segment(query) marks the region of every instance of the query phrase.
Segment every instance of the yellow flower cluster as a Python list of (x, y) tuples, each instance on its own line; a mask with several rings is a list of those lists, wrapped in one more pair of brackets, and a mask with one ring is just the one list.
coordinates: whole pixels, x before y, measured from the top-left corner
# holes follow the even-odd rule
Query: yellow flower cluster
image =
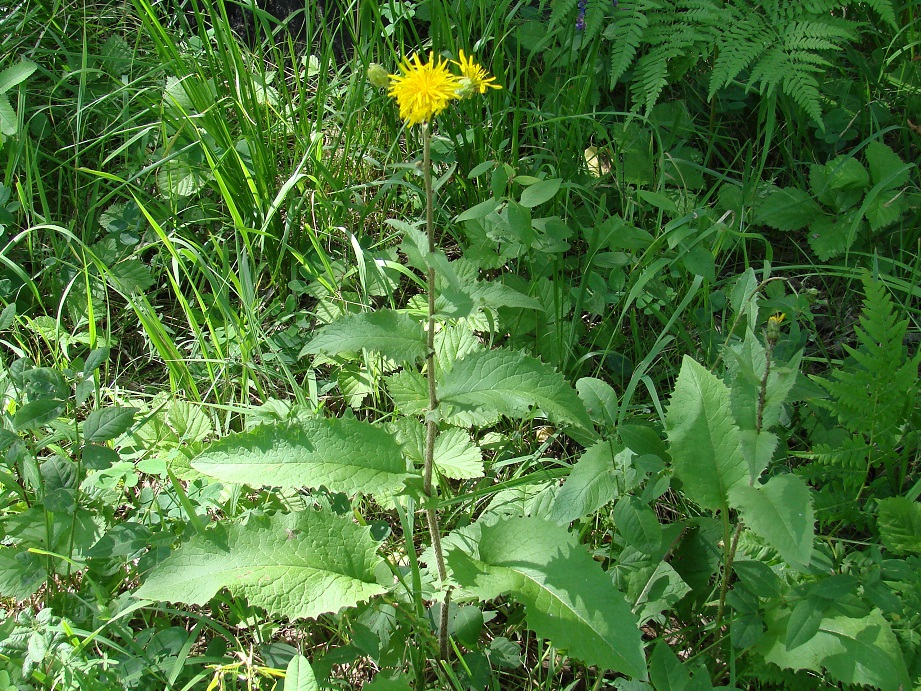
[(447, 62), (440, 58), (436, 60), (431, 52), (428, 63), (423, 64), (417, 55), (404, 59), (400, 65), (401, 74), (389, 75), (389, 95), (397, 100), (401, 118), (411, 125), (430, 121), (447, 107), (452, 100), (465, 98), (476, 93), (484, 94), (488, 88), (501, 88), (483, 68), (459, 51), (459, 61), (453, 61), (460, 69), (460, 76), (456, 76), (449, 71)]

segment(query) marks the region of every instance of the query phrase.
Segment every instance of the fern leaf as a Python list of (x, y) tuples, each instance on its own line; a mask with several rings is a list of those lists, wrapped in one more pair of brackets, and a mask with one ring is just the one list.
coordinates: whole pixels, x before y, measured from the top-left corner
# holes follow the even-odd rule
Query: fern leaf
[(894, 449), (901, 435), (901, 429), (917, 395), (918, 367), (921, 362), (921, 351), (912, 358), (905, 357), (903, 342), (909, 321), (898, 319), (891, 299), (882, 283), (871, 279), (865, 271), (863, 279), (865, 292), (864, 311), (860, 319), (860, 327), (855, 327), (855, 334), (859, 344), (859, 348), (845, 347), (852, 360), (850, 366), (833, 372), (830, 379), (819, 381), (833, 397), (829, 407), (837, 417), (841, 425), (852, 433), (861, 435), (882, 452)]
[(718, 54), (711, 75), (708, 96), (711, 100), (719, 89), (729, 85), (740, 73), (748, 68), (752, 63), (775, 40), (772, 31), (760, 18), (752, 17), (733, 24), (721, 35), (718, 44)]
[(583, 31), (583, 45), (589, 45), (593, 39), (597, 36), (602, 26), (608, 10), (611, 5), (610, 0), (588, 0), (585, 15), (585, 27)]
[(548, 31), (551, 30), (559, 24), (571, 21), (577, 4), (578, 0), (555, 0), (549, 24)]
[(613, 31), (609, 78), (610, 88), (614, 88), (617, 82), (630, 66), (634, 60), (644, 32), (648, 25), (648, 21), (646, 15), (636, 9), (627, 10), (625, 8), (622, 16), (615, 22)]
[(638, 61), (632, 86), (635, 100), (644, 103), (647, 111), (652, 109), (668, 82), (667, 77), (669, 60), (680, 55), (681, 50), (671, 45), (661, 45), (655, 47)]

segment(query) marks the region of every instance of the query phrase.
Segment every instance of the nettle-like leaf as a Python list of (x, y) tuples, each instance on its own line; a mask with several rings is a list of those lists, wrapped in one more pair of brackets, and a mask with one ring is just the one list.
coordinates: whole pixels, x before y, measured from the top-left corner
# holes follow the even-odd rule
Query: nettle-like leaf
[(701, 506), (711, 510), (727, 509), (728, 490), (744, 483), (749, 473), (748, 465), (742, 452), (740, 432), (731, 415), (729, 390), (724, 383), (690, 357), (685, 355), (667, 413), (667, 432), (675, 475), (682, 481), (685, 494)]
[(385, 495), (399, 490), (409, 476), (399, 443), (383, 428), (360, 420), (316, 418), (292, 424), (263, 425), (249, 431), (225, 437), (211, 444), (192, 461), (192, 468), (222, 481), (248, 484), (254, 486), (274, 486), (288, 488), (315, 488), (322, 485), (334, 492)]
[(776, 610), (767, 612), (769, 632), (756, 647), (766, 660), (782, 667), (796, 670), (805, 669), (820, 672), (824, 670), (835, 679), (845, 684), (867, 685), (889, 691), (912, 688), (901, 649), (889, 623), (877, 608), (869, 614), (860, 618), (839, 616), (822, 620), (815, 635), (794, 648), (787, 648), (784, 643), (789, 615), (783, 616)]
[(391, 310), (379, 310), (343, 317), (321, 329), (317, 335), (302, 348), (299, 357), (311, 354), (337, 355), (346, 352), (359, 352), (363, 349), (376, 351), (397, 362), (411, 362), (424, 357), (426, 353), (426, 337), (422, 324), (405, 314)]
[(350, 518), (312, 510), (290, 514), (276, 514), (271, 517), (252, 517), (245, 523), (223, 524), (203, 534), (196, 535), (155, 568), (135, 594), (136, 598), (204, 605), (223, 587), (236, 596), (246, 597), (251, 605), (266, 608), (272, 615), (282, 615), (289, 619), (310, 618), (354, 606), (386, 591), (374, 579), (374, 569), (380, 561), (369, 528), (357, 525)]
[(812, 497), (804, 481), (791, 473), (773, 477), (766, 484), (749, 487), (744, 485), (734, 487), (730, 492), (729, 497), (732, 506), (740, 511), (744, 521), (754, 532), (762, 537), (778, 551), (783, 559), (792, 565), (802, 567), (808, 566), (812, 558), (814, 531), (814, 514)]
[(531, 418), (538, 408), (552, 422), (565, 425), (575, 425), (592, 431), (592, 424), (583, 404), (573, 387), (552, 367), (524, 353), (500, 349), (472, 352), (456, 362), (439, 387), (438, 396), (448, 421), (463, 426), (493, 423), (497, 414), (515, 418)]
[(473, 557), (453, 544), (448, 550), (447, 562), (453, 577), (462, 587), (483, 599), (491, 599), (504, 595), (510, 596), (525, 605), (527, 623), (538, 635), (548, 638), (558, 647), (567, 649), (569, 654), (588, 663), (636, 677), (646, 678), (646, 666), (641, 637), (636, 620), (621, 592), (615, 588), (611, 579), (564, 527), (540, 518), (508, 518), (491, 525), (482, 525)]

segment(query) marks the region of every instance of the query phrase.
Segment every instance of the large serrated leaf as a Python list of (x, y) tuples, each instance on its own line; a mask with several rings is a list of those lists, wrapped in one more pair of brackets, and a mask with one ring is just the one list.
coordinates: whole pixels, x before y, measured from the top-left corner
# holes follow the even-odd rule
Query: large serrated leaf
[(460, 413), (463, 422), (470, 424), (487, 424), (495, 419), (496, 414), (517, 418), (530, 418), (534, 413), (532, 406), (537, 408), (556, 424), (572, 424), (592, 431), (592, 423), (577, 393), (555, 369), (530, 356), (520, 352), (498, 349), (471, 353), (456, 363), (450, 372), (446, 373), (438, 393), (440, 402), (446, 409), (448, 420)]
[(685, 355), (667, 413), (667, 431), (675, 474), (682, 482), (685, 494), (703, 507), (712, 510), (726, 509), (728, 490), (746, 480), (748, 467), (740, 447), (740, 432), (731, 417), (729, 390), (719, 379), (691, 358)]
[(359, 420), (317, 418), (293, 424), (263, 425), (250, 431), (228, 436), (213, 443), (192, 461), (192, 467), (200, 472), (223, 481), (248, 484), (254, 486), (274, 486), (292, 488), (326, 486), (329, 490), (348, 494), (363, 493), (381, 495), (397, 491), (409, 475), (398, 442), (383, 428)]
[(426, 337), (422, 324), (405, 314), (389, 310), (380, 310), (375, 312), (362, 313), (344, 317), (325, 327), (309, 342), (300, 350), (300, 357), (310, 354), (336, 355), (345, 352), (359, 352), (363, 349), (376, 351), (397, 362), (413, 361), (426, 355)]
[(813, 502), (805, 482), (797, 476), (790, 474), (774, 476), (766, 484), (752, 487), (744, 485), (734, 487), (729, 494), (730, 504), (740, 511), (743, 520), (752, 530), (772, 545), (790, 565), (805, 567), (810, 563), (813, 549), (814, 527)]
[(311, 618), (356, 605), (386, 591), (375, 580), (373, 572), (379, 560), (369, 528), (358, 526), (348, 517), (312, 511), (249, 519), (247, 523), (225, 525), (195, 536), (154, 569), (134, 595), (146, 599), (204, 605), (222, 588), (226, 587), (236, 596), (246, 597), (249, 603), (290, 619)]
[(506, 593), (525, 605), (527, 623), (538, 635), (548, 638), (558, 647), (566, 648), (572, 656), (602, 668), (615, 670), (634, 677), (646, 678), (646, 667), (641, 638), (636, 619), (621, 593), (615, 588), (611, 579), (563, 526), (538, 518), (509, 518), (490, 525), (482, 525), (475, 559), (454, 545), (448, 552), (447, 560), (454, 578), (461, 586), (487, 600)]
[(134, 417), (138, 409), (131, 407), (110, 407), (99, 410), (94, 410), (87, 417), (82, 427), (85, 442), (102, 442), (113, 439), (128, 430), (133, 423)]

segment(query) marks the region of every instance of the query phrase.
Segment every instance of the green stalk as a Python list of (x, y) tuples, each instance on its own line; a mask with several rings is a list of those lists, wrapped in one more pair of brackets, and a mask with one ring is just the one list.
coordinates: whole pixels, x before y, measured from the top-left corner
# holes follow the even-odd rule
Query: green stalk
[[(430, 265), (427, 271), (428, 312), (427, 327), (427, 376), (429, 399), (429, 406), (426, 418), (426, 437), (423, 476), (423, 490), (428, 499), (432, 497), (432, 476), (434, 457), (434, 446), (438, 431), (435, 415), (437, 404), (434, 339), (435, 325), (435, 268)], [(431, 167), (431, 131), (429, 123), (423, 123), (422, 129), (423, 145), (423, 169), (426, 200), (426, 225), (430, 254), (435, 252), (434, 224), (433, 219), (433, 191)], [(447, 577), (440, 537), (440, 529), (436, 510), (427, 505), (426, 512), (427, 522), (440, 581), (444, 584)], [(448, 628), (448, 610), (451, 590), (447, 589), (441, 610), (438, 633), (440, 659), (446, 659), (449, 653)]]

